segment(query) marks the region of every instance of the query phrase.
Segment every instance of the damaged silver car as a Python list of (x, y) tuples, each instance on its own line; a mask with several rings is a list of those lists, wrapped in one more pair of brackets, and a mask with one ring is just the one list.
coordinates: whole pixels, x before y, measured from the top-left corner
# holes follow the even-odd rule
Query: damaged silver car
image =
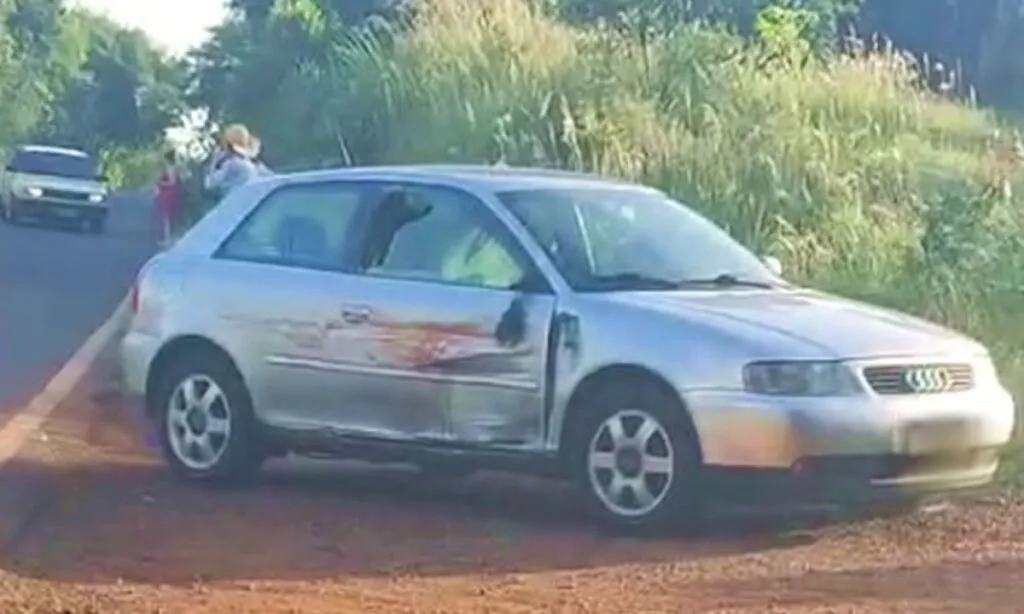
[(987, 484), (997, 470), (999, 449), (1012, 435), (1015, 408), (983, 346), (954, 332), (903, 314), (797, 287), (783, 280), (777, 262), (756, 256), (703, 216), (654, 189), (576, 173), (482, 167), (422, 166), (345, 169), (276, 176), (236, 189), (175, 245), (143, 267), (132, 293), (133, 322), (121, 348), (129, 388), (155, 424), (169, 467), (191, 480), (236, 480), (252, 476), (267, 458), (289, 453), (415, 464), (428, 473), (460, 474), (493, 469), (572, 479), (598, 519), (625, 527), (661, 527), (692, 522), (713, 502), (759, 505), (767, 502), (845, 504), (917, 497)]

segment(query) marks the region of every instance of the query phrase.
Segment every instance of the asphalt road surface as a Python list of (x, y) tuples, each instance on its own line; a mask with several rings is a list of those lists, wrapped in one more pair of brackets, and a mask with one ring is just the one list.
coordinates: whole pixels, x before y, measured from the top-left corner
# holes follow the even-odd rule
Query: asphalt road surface
[(0, 224), (0, 417), (31, 399), (74, 353), (95, 329), (109, 317), (129, 288), (138, 269), (155, 250), (148, 198), (136, 193), (114, 195), (107, 231), (101, 235), (91, 235), (71, 229), (36, 225), (14, 226)]

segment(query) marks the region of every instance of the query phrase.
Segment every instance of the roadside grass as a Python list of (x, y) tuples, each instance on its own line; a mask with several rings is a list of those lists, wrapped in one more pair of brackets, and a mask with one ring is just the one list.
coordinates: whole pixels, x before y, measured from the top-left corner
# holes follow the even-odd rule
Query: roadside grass
[(1019, 496), (1024, 495), (1024, 441), (1019, 440), (1004, 451), (1003, 458), (997, 478), (999, 485), (1007, 489), (1011, 494)]

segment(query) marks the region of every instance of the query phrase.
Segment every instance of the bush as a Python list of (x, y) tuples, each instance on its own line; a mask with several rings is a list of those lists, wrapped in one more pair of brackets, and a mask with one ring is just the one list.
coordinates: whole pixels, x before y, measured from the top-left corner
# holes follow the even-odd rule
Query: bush
[(133, 189), (148, 188), (154, 184), (164, 162), (164, 150), (156, 146), (148, 148), (112, 148), (102, 151), (100, 155), (100, 165), (109, 180), (111, 187), (118, 189)]
[(746, 43), (723, 31), (694, 26), (654, 40), (605, 29), (577, 30), (548, 17), (526, 0), (438, 0), (423, 4), (411, 28), (388, 43), (365, 35), (338, 49), (329, 65), (295, 72), (296, 91), (316, 92), (317, 104), (332, 111), (316, 134), (331, 136), (317, 146), (316, 158), (360, 163), (454, 161), (539, 165), (591, 170), (653, 184), (699, 208), (752, 247), (781, 256), (793, 278), (829, 290), (908, 310), (979, 336), (994, 350), (1006, 381), (1024, 394), (1024, 332), (1015, 324), (1024, 278), (1024, 250), (1021, 245), (1021, 170), (1013, 141), (990, 114), (924, 92), (908, 59), (890, 50), (867, 50), (819, 60), (797, 47), (780, 54), (792, 29), (779, 13), (762, 23), (763, 41)]

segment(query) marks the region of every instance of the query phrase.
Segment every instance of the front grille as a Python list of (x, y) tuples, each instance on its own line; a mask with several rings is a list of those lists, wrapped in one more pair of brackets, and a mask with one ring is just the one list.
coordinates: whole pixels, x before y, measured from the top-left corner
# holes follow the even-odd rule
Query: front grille
[(47, 188), (42, 190), (42, 195), (44, 198), (48, 198), (72, 201), (88, 201), (91, 196), (87, 193)]
[(882, 365), (863, 368), (863, 375), (875, 393), (883, 395), (906, 395), (960, 392), (972, 389), (974, 385), (974, 374), (970, 364), (951, 364), (934, 363), (930, 364), (900, 365)]

